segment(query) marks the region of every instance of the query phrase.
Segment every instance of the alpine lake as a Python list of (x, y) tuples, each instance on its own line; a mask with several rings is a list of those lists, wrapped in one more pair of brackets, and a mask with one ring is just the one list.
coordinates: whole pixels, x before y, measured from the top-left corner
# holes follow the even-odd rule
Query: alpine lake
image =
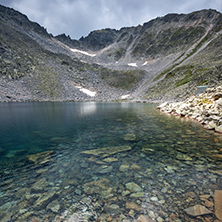
[(212, 131), (206, 130), (198, 123), (189, 119), (166, 115), (159, 112), (154, 104), (138, 103), (56, 102), (44, 102), (40, 103), (0, 103), (0, 221), (4, 222), (25, 221), (35, 222), (44, 221), (76, 221), (112, 221), (116, 222), (141, 221), (154, 221), (158, 222), (169, 221), (177, 222), (190, 221), (213, 221), (217, 219), (214, 213), (193, 217), (187, 214), (184, 210), (195, 205), (203, 205), (210, 211), (214, 212), (213, 195), (215, 190), (222, 190), (222, 136)]

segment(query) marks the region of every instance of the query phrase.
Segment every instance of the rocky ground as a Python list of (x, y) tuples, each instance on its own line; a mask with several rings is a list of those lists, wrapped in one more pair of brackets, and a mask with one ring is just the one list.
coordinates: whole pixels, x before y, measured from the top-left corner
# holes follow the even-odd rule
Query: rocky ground
[(189, 98), (182, 102), (171, 103), (165, 102), (158, 106), (158, 109), (163, 112), (190, 118), (196, 120), (205, 126), (203, 127), (210, 130), (214, 130), (219, 133), (222, 133), (222, 87), (220, 86), (216, 88), (209, 88), (204, 92), (195, 96), (193, 96)]

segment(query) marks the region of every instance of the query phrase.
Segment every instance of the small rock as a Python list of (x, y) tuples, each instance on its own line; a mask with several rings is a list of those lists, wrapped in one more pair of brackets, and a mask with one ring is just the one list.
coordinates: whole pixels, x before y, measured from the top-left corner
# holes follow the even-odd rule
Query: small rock
[(127, 141), (135, 141), (136, 139), (136, 135), (134, 134), (127, 134), (124, 136), (124, 140)]
[(49, 183), (46, 181), (46, 178), (43, 178), (37, 181), (37, 182), (33, 184), (31, 188), (35, 191), (38, 191), (36, 192), (44, 190), (44, 188), (48, 186)]
[(132, 198), (139, 198), (144, 196), (144, 192), (136, 192), (138, 193), (133, 193), (129, 196)]
[(192, 158), (185, 154), (179, 153), (181, 154), (177, 154), (176, 159), (181, 160), (187, 161), (191, 161), (192, 159)]
[(138, 211), (138, 212), (141, 211), (141, 207), (135, 203), (133, 202), (127, 202), (126, 205), (126, 209), (132, 209)]
[(51, 157), (53, 153), (54, 155), (54, 152), (52, 151), (47, 151), (39, 153), (26, 156), (26, 157), (29, 161), (33, 162), (37, 165), (45, 164), (46, 163), (51, 161)]
[(143, 190), (140, 186), (133, 182), (128, 182), (130, 183), (125, 184), (126, 188), (131, 191), (138, 192), (142, 192)]
[(154, 202), (158, 201), (158, 198), (156, 197), (152, 197), (150, 198), (152, 202), (153, 200)]
[(111, 166), (103, 165), (105, 166), (101, 166), (99, 169), (98, 173), (103, 174), (110, 173), (113, 169), (113, 167)]
[(121, 165), (119, 169), (119, 171), (123, 172), (128, 170), (129, 168), (129, 166), (127, 165)]
[(46, 209), (49, 209), (55, 213), (57, 213), (59, 211), (60, 207), (60, 205), (58, 201), (56, 200), (52, 202), (47, 205)]
[(211, 155), (211, 158), (215, 160), (222, 160), (222, 154), (215, 154)]
[(137, 218), (137, 222), (151, 222), (152, 221), (149, 217), (144, 215), (140, 215), (138, 219)]
[(218, 126), (216, 126), (215, 129), (216, 132), (221, 133), (222, 133), (222, 125)]
[(122, 192), (122, 196), (126, 196), (130, 194), (130, 191), (127, 190)]
[(107, 158), (102, 160), (105, 162), (117, 162), (119, 160), (116, 158)]
[(130, 170), (140, 170), (142, 168), (140, 166), (134, 163), (133, 163), (130, 168)]

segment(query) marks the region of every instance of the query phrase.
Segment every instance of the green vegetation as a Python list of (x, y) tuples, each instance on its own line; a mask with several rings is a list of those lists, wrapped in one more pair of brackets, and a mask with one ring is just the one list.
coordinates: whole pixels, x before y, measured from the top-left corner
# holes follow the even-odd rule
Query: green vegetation
[(118, 88), (121, 88), (125, 90), (129, 90), (136, 86), (137, 83), (144, 77), (145, 73), (145, 71), (141, 70), (130, 70), (126, 71), (110, 70), (103, 70), (100, 74), (101, 78), (105, 80), (110, 86)]

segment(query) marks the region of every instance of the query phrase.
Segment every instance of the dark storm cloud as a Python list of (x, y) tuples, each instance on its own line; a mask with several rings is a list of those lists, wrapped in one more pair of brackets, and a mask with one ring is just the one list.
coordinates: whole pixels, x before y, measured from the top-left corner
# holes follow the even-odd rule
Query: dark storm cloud
[(179, 0), (132, 0), (57, 0), (0, 0), (0, 4), (14, 8), (27, 15), (32, 21), (36, 21), (43, 26), (54, 35), (65, 33), (69, 35), (73, 38), (79, 38), (88, 35), (90, 31), (105, 28), (114, 28), (118, 29), (122, 27), (133, 26), (149, 21), (149, 20), (158, 16), (163, 16), (169, 13), (188, 13), (197, 10), (213, 8), (221, 12), (222, 10), (222, 0)]

